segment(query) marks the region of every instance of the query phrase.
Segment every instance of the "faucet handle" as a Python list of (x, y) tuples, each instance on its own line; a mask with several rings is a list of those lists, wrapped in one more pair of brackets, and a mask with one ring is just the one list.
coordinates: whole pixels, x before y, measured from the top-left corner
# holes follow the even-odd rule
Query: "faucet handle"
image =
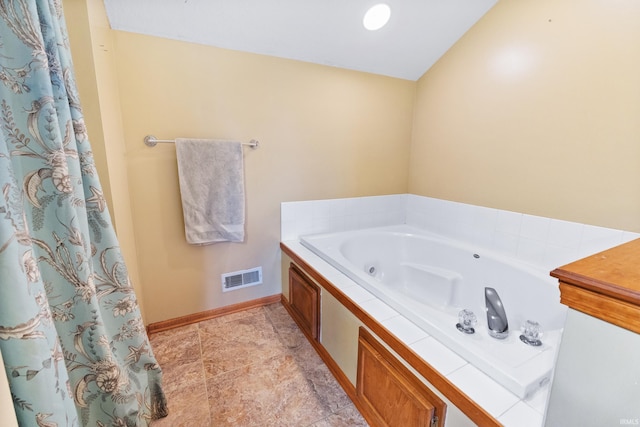
[(459, 312), (458, 317), (459, 323), (456, 324), (457, 329), (467, 334), (471, 334), (475, 333), (474, 327), (477, 322), (477, 318), (473, 311), (466, 309), (464, 309)]
[(540, 339), (542, 335), (540, 323), (530, 320), (526, 320), (522, 327), (522, 333), (520, 336), (520, 340), (529, 345), (534, 346), (539, 346), (543, 344)]

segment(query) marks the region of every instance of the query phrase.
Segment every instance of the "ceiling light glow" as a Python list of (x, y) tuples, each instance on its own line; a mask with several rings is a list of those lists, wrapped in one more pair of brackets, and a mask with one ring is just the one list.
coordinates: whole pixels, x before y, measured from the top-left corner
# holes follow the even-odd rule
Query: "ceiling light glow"
[(383, 27), (388, 21), (391, 13), (390, 8), (387, 4), (382, 3), (373, 6), (367, 11), (363, 19), (363, 24), (366, 29), (373, 31), (377, 30)]

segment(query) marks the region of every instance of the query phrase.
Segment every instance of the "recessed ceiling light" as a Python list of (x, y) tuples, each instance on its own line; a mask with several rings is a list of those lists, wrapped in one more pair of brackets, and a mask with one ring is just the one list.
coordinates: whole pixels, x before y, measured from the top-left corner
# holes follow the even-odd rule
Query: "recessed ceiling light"
[(391, 13), (390, 8), (387, 4), (382, 3), (372, 6), (365, 14), (363, 20), (363, 24), (365, 28), (372, 31), (377, 30), (383, 27), (388, 21)]

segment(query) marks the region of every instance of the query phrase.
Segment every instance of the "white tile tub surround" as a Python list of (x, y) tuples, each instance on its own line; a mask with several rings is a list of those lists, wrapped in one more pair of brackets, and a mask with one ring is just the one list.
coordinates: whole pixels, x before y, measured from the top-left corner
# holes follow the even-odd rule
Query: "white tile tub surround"
[(430, 336), (429, 334), (404, 317), (399, 315), (400, 316), (393, 317), (382, 322), (382, 325), (407, 345), (410, 345)]
[(324, 233), (401, 224), (406, 224), (429, 230), (429, 231), (486, 248), (550, 271), (555, 268), (589, 255), (640, 237), (640, 234), (543, 217), (408, 194), (291, 202), (282, 202), (281, 207), (281, 241), (295, 240), (302, 235)]
[(548, 271), (586, 256), (640, 237), (640, 234), (525, 214), (407, 194), (405, 223), (456, 239), (477, 245), (542, 268)]
[[(329, 280), (349, 298), (416, 352), (428, 363), (436, 365), (447, 359), (455, 361), (460, 357), (444, 346), (428, 346), (424, 344), (436, 340), (427, 334), (422, 335), (413, 324), (369, 293), (298, 242), (298, 237), (302, 235), (332, 232), (400, 224), (407, 224), (494, 251), (550, 271), (557, 267), (589, 255), (640, 237), (640, 234), (454, 202), (409, 194), (281, 203), (281, 239), (304, 260)], [(542, 425), (550, 386), (545, 386), (529, 398), (521, 400), (487, 376), (463, 360), (463, 364), (453, 368), (445, 366), (443, 374), (466, 394), (475, 399), (493, 416), (506, 426)]]
[(405, 220), (407, 194), (365, 197), (292, 202), (282, 202), (281, 207), (281, 240), (295, 240), (301, 235), (333, 232), (374, 227), (398, 224), (403, 224)]

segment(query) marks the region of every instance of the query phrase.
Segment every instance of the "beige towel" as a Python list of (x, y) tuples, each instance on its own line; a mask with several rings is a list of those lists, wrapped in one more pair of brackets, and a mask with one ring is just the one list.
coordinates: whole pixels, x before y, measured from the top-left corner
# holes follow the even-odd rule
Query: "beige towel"
[(182, 200), (186, 239), (189, 244), (203, 245), (226, 241), (235, 242), (244, 242), (245, 205), (243, 160), (242, 145), (238, 142), (180, 138), (175, 140), (177, 157), (180, 189)]

